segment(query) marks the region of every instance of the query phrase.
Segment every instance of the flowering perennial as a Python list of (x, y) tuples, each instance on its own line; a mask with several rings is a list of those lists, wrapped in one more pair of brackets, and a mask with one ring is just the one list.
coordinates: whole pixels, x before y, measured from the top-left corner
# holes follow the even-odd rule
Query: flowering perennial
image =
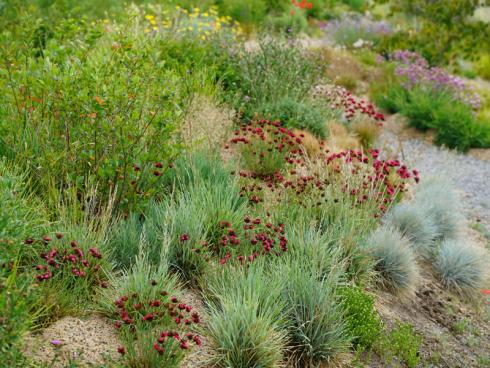
[[(54, 247), (47, 252), (43, 252), (39, 255), (43, 262), (38, 264), (35, 268), (38, 272), (35, 277), (40, 282), (49, 280), (57, 274), (69, 273), (77, 278), (85, 278), (88, 274), (91, 275), (97, 274), (100, 270), (101, 266), (98, 262), (103, 256), (97, 248), (92, 248), (86, 253), (79, 247), (77, 241), (70, 241), (70, 249), (61, 249)], [(43, 236), (41, 242), (47, 245), (53, 239), (48, 236)], [(33, 244), (34, 240), (31, 238), (25, 239), (25, 244)], [(62, 239), (62, 234), (55, 234), (58, 239)]]
[(446, 91), (453, 95), (455, 99), (459, 100), (476, 110), (480, 109), (481, 100), (479, 95), (474, 90), (472, 86), (468, 85), (465, 81), (458, 77), (448, 73), (441, 68), (434, 67), (430, 67), (427, 61), (417, 53), (405, 50), (400, 52), (400, 50), (393, 53), (392, 58), (398, 65), (395, 71), (397, 75), (403, 77), (405, 81), (403, 85), (406, 89), (410, 89), (416, 86), (433, 89), (435, 91)]
[(315, 96), (324, 97), (328, 101), (332, 109), (341, 110), (343, 113), (344, 120), (350, 121), (360, 115), (366, 116), (374, 120), (380, 127), (385, 119), (385, 116), (371, 103), (363, 99), (359, 99), (353, 96), (352, 93), (343, 87), (334, 85), (336, 86), (319, 86), (315, 87)]

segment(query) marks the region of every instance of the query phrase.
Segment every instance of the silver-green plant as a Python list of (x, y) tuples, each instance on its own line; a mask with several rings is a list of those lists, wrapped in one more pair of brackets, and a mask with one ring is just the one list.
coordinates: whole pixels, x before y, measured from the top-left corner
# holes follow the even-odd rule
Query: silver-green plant
[(461, 227), (464, 221), (459, 197), (452, 186), (446, 181), (435, 179), (430, 179), (423, 183), (417, 191), (414, 198), (413, 205), (418, 207), (425, 218), (431, 219), (435, 225), (437, 230), (437, 240), (453, 239), (457, 238), (461, 231)]
[(434, 265), (439, 274), (441, 279), (445, 286), (460, 292), (469, 292), (482, 288), (489, 275), (488, 266), (489, 257), (482, 248), (478, 248), (476, 245), (468, 244), (464, 239), (458, 240), (449, 240), (442, 242)]
[(346, 330), (346, 325), (343, 319), (343, 310), (340, 302), (336, 294), (337, 288), (343, 269), (338, 264), (332, 266), (328, 274), (324, 275), (316, 268), (311, 266), (307, 259), (294, 258), (285, 265), (281, 265), (279, 272), (284, 280), (283, 297), (285, 301), (289, 333), (291, 340), (290, 344), (293, 360), (297, 367), (316, 367), (331, 361), (339, 354), (347, 351), (350, 344), (350, 338)]
[(284, 327), (285, 323), (284, 304), (280, 297), (281, 287), (276, 278), (271, 278), (264, 265), (258, 261), (249, 268), (232, 268), (227, 266), (217, 270), (206, 279), (206, 300), (209, 311), (205, 328), (214, 348), (213, 362), (220, 367), (232, 367), (253, 368), (258, 367), (269, 368), (280, 367), (284, 357), (283, 353), (286, 347), (287, 337)]
[(410, 203), (404, 203), (396, 206), (387, 214), (384, 220), (386, 226), (397, 229), (409, 242), (416, 254), (428, 259), (433, 255), (435, 246), (435, 241), (439, 235), (436, 224), (431, 216), (428, 216), (424, 209)]
[(368, 239), (368, 248), (376, 263), (375, 270), (379, 273), (381, 284), (387, 289), (395, 293), (405, 293), (414, 291), (417, 284), (419, 272), (413, 251), (408, 240), (401, 235), (396, 229), (383, 226), (375, 231)]

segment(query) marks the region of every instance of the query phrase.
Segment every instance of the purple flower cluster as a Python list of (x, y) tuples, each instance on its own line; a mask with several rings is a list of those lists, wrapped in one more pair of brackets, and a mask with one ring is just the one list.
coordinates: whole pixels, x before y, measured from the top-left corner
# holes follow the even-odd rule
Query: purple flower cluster
[(370, 42), (376, 42), (381, 37), (391, 34), (392, 30), (390, 24), (384, 21), (376, 21), (368, 17), (360, 17), (345, 17), (340, 19), (336, 19), (320, 26), (321, 28), (339, 44), (350, 46), (360, 40)]
[(408, 89), (419, 86), (436, 90), (440, 90), (449, 92), (457, 99), (468, 105), (476, 111), (480, 108), (481, 101), (479, 96), (470, 85), (466, 84), (464, 80), (448, 73), (443, 69), (435, 67), (430, 67), (429, 63), (421, 56), (417, 53), (405, 50), (393, 52), (392, 59), (398, 63), (395, 73), (399, 76), (406, 78), (403, 86)]

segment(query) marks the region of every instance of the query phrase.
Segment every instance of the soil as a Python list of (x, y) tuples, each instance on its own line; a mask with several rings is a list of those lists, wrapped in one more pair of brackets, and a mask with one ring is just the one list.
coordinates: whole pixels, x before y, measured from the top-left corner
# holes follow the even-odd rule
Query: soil
[[(31, 335), (26, 338), (26, 355), (33, 359), (34, 361), (49, 364), (49, 367), (58, 368), (64, 367), (71, 361), (75, 361), (79, 367), (100, 367), (102, 364), (114, 361), (118, 359), (117, 349), (119, 345), (117, 331), (111, 323), (103, 317), (96, 315), (92, 315), (85, 319), (73, 317), (67, 317), (60, 319), (37, 335)], [(55, 346), (52, 342), (58, 340), (60, 344)]]
[[(483, 300), (468, 302), (464, 302), (457, 296), (447, 291), (433, 275), (429, 266), (422, 267), (423, 272), (421, 284), (413, 297), (407, 300), (402, 300), (398, 297), (388, 293), (378, 292), (375, 306), (388, 327), (392, 327), (396, 321), (413, 324), (415, 332), (423, 335), (424, 339), (420, 353), (425, 366), (446, 368), (490, 367), (490, 304), (485, 305)], [(379, 362), (375, 366), (382, 367), (387, 366)]]

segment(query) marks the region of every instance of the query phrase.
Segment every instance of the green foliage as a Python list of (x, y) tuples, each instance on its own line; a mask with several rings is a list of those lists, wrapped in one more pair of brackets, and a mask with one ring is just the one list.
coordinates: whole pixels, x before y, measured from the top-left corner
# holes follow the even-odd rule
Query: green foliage
[(384, 355), (387, 355), (388, 359), (393, 360), (393, 356), (397, 356), (397, 360), (403, 361), (408, 368), (416, 368), (421, 361), (421, 358), (418, 353), (421, 345), (423, 341), (423, 337), (417, 334), (413, 331), (413, 327), (409, 324), (397, 323), (384, 340), (381, 346), (384, 346)]
[(249, 52), (245, 50), (232, 55), (232, 62), (236, 65), (237, 71), (236, 80), (229, 93), (236, 96), (234, 102), (236, 108), (242, 113), (244, 120), (250, 120), (261, 107), (268, 104), (275, 104), (285, 98), (299, 103), (305, 100), (312, 87), (321, 78), (322, 72), (320, 65), (303, 47), (291, 40), (278, 40), (262, 37), (258, 42), (257, 48)]
[(38, 253), (40, 244), (33, 244), (32, 247), (24, 244), (24, 240), (31, 236), (40, 236), (47, 228), (46, 213), (38, 200), (26, 192), (26, 176), (19, 173), (6, 166), (4, 160), (0, 160), (0, 305), (0, 361), (10, 367), (23, 367), (26, 363), (22, 351), (24, 335), (32, 325), (37, 323), (49, 305), (49, 301), (40, 292), (39, 288), (33, 287), (34, 276), (31, 271), (32, 262)]
[(349, 286), (340, 289), (339, 294), (343, 301), (343, 307), (345, 311), (345, 318), (349, 334), (353, 339), (354, 346), (364, 349), (370, 349), (377, 341), (381, 337), (383, 330), (383, 325), (374, 307), (374, 298), (370, 295), (364, 292), (360, 288), (353, 286)]
[(426, 2), (422, 0), (400, 1), (393, 6), (394, 11), (407, 13), (416, 17), (416, 32), (405, 29), (395, 33), (390, 37), (386, 37), (377, 50), (394, 51), (398, 49), (407, 49), (416, 50), (426, 58), (432, 65), (444, 63), (453, 63), (459, 58), (471, 59), (478, 55), (480, 50), (486, 50), (490, 47), (489, 38), (484, 36), (489, 32), (490, 24), (470, 19), (478, 5), (478, 1), (470, 0), (458, 0)]
[(435, 266), (438, 271), (443, 282), (448, 288), (452, 288), (461, 292), (470, 292), (475, 291), (484, 286), (488, 273), (488, 255), (482, 250), (471, 244), (466, 243), (464, 240), (445, 240), (441, 245), (435, 262)]
[[(180, 328), (175, 323), (172, 317), (164, 312), (159, 318), (155, 317), (155, 320), (147, 321), (143, 319), (147, 310), (147, 306), (149, 302), (162, 300), (162, 291), (166, 292), (164, 298), (170, 299), (170, 296), (179, 296), (177, 277), (170, 274), (167, 260), (168, 242), (160, 252), (160, 261), (158, 266), (152, 265), (144, 254), (148, 251), (143, 245), (141, 251), (130, 270), (119, 277), (111, 279), (111, 288), (101, 290), (99, 304), (102, 312), (112, 319), (120, 320), (120, 307), (114, 303), (124, 297), (129, 298), (129, 306), (125, 309), (131, 312), (132, 323), (123, 323), (119, 328), (119, 335), (125, 351), (124, 360), (128, 366), (157, 367), (164, 365), (170, 367), (179, 367), (184, 355), (182, 350), (178, 348), (178, 343), (167, 345), (164, 353), (160, 354), (153, 348), (153, 344), (157, 341), (163, 331), (179, 329), (179, 333), (183, 334)], [(140, 305), (137, 311), (133, 311), (132, 305)]]
[[(141, 241), (145, 241), (148, 252), (147, 261), (153, 264), (158, 264), (163, 237), (168, 235), (170, 239), (169, 262), (189, 280), (194, 280), (203, 274), (209, 266), (206, 259), (211, 255), (207, 245), (215, 247), (223, 233), (219, 222), (226, 221), (235, 225), (242, 223), (246, 208), (246, 199), (241, 197), (236, 179), (228, 173), (219, 158), (208, 153), (199, 152), (184, 160), (178, 161), (170, 180), (176, 189), (170, 198), (164, 201), (151, 203), (143, 215), (131, 214), (127, 220), (121, 220), (120, 224), (112, 231), (109, 242), (118, 267), (128, 268), (138, 253)], [(181, 241), (182, 234), (190, 238), (185, 241)], [(217, 247), (217, 255), (225, 251)]]
[(479, 57), (479, 58), (476, 63), (476, 70), (479, 76), (480, 76), (485, 79), (490, 80), (490, 54), (484, 54)]
[(378, 90), (376, 100), (379, 105), (391, 112), (399, 112), (407, 117), (410, 125), (423, 131), (434, 129), (436, 133), (435, 143), (459, 150), (465, 151), (473, 147), (490, 147), (490, 129), (487, 125), (476, 119), (470, 107), (461, 102), (455, 100), (451, 95), (441, 91), (435, 91), (419, 87), (407, 90), (395, 83), (388, 86), (384, 93)]
[(381, 284), (386, 288), (396, 293), (401, 293), (413, 291), (416, 287), (418, 276), (418, 269), (413, 252), (407, 239), (402, 236), (397, 230), (386, 227), (381, 227), (368, 238), (368, 244), (370, 252), (376, 262), (375, 269), (379, 273)]
[(291, 340), (292, 353), (298, 366), (307, 367), (315, 367), (321, 363), (330, 361), (338, 354), (346, 351), (349, 344), (349, 338), (346, 333), (346, 327), (343, 321), (343, 314), (336, 295), (336, 289), (342, 269), (334, 267), (325, 277), (304, 260), (296, 260), (282, 267), (279, 272), (284, 277), (285, 283), (283, 290), (284, 297), (287, 307), (287, 318)]
[(262, 265), (256, 262), (247, 270), (241, 268), (235, 269), (228, 267), (218, 269), (212, 277), (205, 280), (207, 292), (207, 302), (209, 309), (209, 314), (206, 329), (216, 352), (214, 360), (219, 367), (238, 367), (249, 368), (258, 367), (271, 368), (280, 366), (286, 345), (287, 338), (283, 329), (284, 323), (284, 303), (280, 297), (281, 286), (277, 278), (271, 278)]
[(288, 13), (286, 12), (280, 15), (272, 15), (267, 17), (266, 21), (266, 25), (276, 32), (294, 34), (299, 34), (306, 31), (308, 27), (308, 23), (304, 12), (297, 12), (293, 11), (293, 13)]
[(327, 129), (326, 124), (328, 117), (333, 115), (332, 111), (321, 107), (308, 101), (297, 101), (289, 97), (285, 97), (277, 101), (269, 102), (258, 107), (257, 111), (259, 115), (274, 121), (280, 121), (283, 126), (292, 129), (300, 129), (308, 131), (320, 138), (325, 139), (327, 135)]

